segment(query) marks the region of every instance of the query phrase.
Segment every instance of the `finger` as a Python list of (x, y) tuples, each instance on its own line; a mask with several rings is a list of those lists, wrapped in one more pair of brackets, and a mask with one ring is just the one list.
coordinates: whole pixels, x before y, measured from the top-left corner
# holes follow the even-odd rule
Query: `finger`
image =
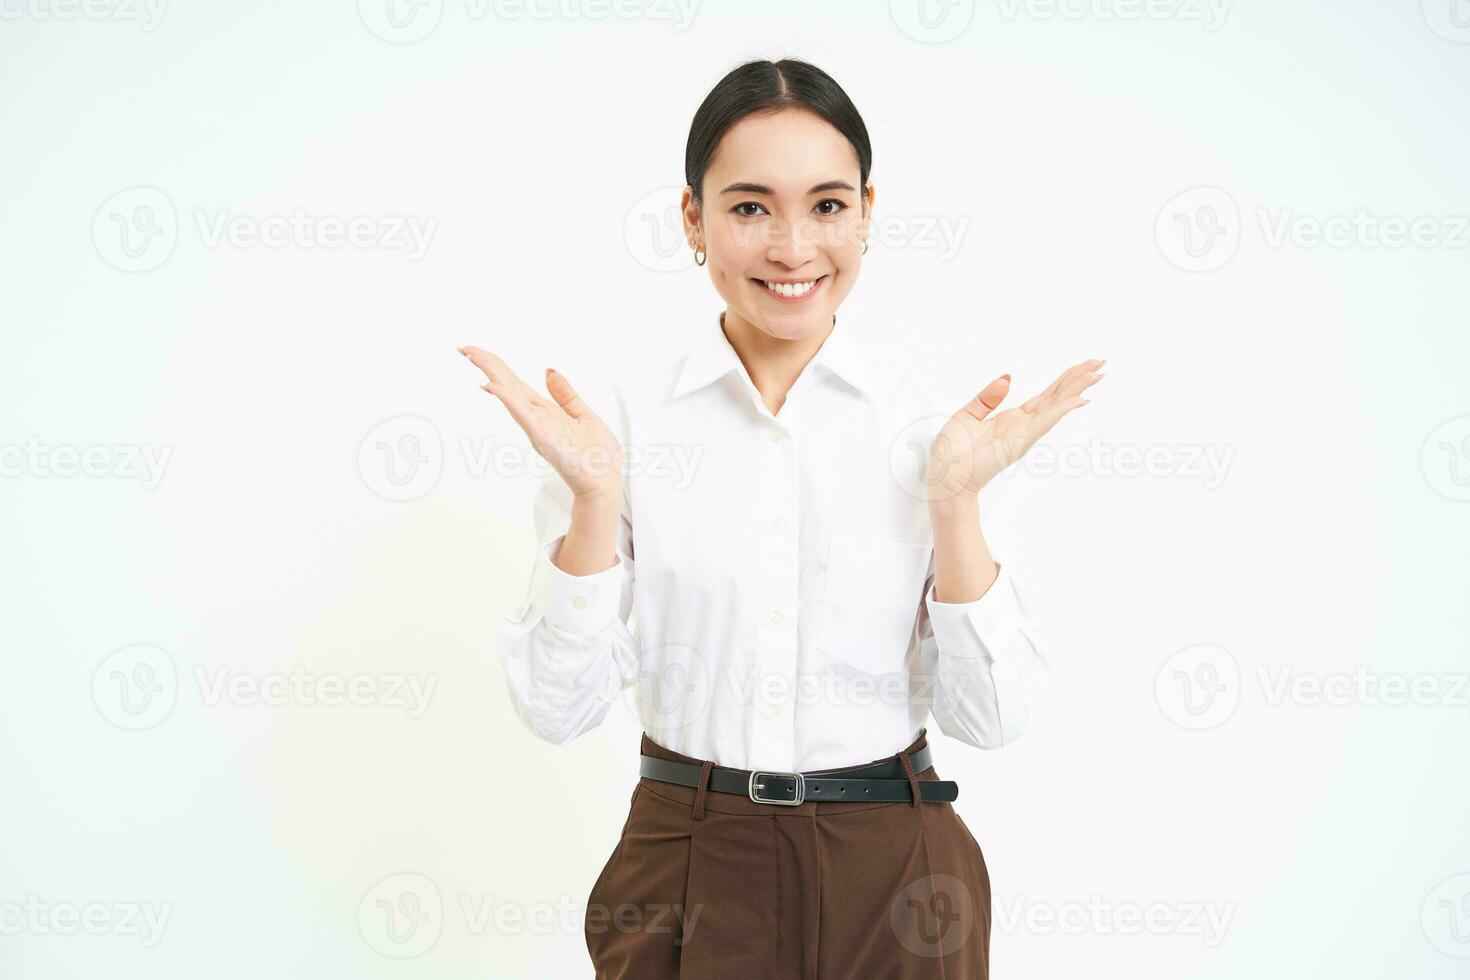
[(1009, 390), (1010, 382), (1010, 374), (1005, 374), (990, 383), (973, 399), (965, 405), (963, 411), (967, 412), (978, 421), (983, 419), (1001, 403)]
[(517, 423), (534, 440), (535, 431), (538, 427), (536, 422), (533, 406), (523, 397), (518, 389), (510, 385), (494, 382), (489, 382), (481, 386), (483, 390), (497, 397), (507, 409)]
[(1089, 404), (1090, 400), (1077, 395), (1067, 400), (1058, 402), (1043, 412), (1043, 425), (1048, 431), (1063, 417), (1071, 411), (1083, 405)]
[(477, 367), (483, 371), (489, 381), (505, 384), (525, 385), (525, 382), (514, 373), (502, 358), (493, 353), (474, 346), (467, 346), (459, 350)]
[(1043, 398), (1056, 395), (1069, 385), (1075, 379), (1101, 367), (1103, 360), (1094, 359), (1087, 361), (1081, 362), (1067, 369), (1042, 393)]
[(1029, 411), (1054, 396), (1065, 382), (1071, 369), (1061, 374), (1047, 387), (1021, 406)]
[(1057, 403), (1066, 401), (1092, 385), (1104, 375), (1095, 369), (1105, 362), (1095, 359), (1074, 366), (1066, 371), (1045, 391), (1022, 404), (1021, 409), (1034, 413), (1044, 413)]
[(557, 404), (573, 418), (578, 419), (590, 413), (590, 409), (577, 393), (564, 375), (552, 368), (546, 368), (546, 382), (548, 391)]
[(1065, 400), (1075, 396), (1101, 379), (1104, 375), (1099, 372), (1090, 371), (1077, 375), (1061, 388), (1057, 395), (1058, 400)]

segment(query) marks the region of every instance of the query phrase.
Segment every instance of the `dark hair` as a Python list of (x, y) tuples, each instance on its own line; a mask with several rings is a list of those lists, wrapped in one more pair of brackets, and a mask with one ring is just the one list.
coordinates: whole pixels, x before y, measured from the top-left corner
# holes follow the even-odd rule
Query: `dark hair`
[(747, 62), (730, 71), (709, 92), (694, 116), (686, 148), (686, 183), (692, 188), (695, 205), (702, 204), (702, 181), (723, 135), (742, 118), (753, 113), (769, 113), (789, 108), (804, 108), (823, 118), (847, 138), (856, 154), (860, 172), (859, 194), (863, 193), (871, 169), (872, 155), (867, 129), (851, 99), (832, 77), (815, 66), (799, 60), (785, 59), (779, 61), (759, 60)]

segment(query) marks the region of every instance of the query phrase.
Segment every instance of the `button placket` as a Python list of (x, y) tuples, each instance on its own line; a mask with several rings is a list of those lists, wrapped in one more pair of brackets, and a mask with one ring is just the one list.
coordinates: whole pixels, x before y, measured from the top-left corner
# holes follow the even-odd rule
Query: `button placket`
[[(763, 588), (757, 608), (763, 621), (757, 628), (756, 703), (751, 706), (751, 716), (755, 723), (755, 743), (765, 756), (777, 759), (788, 758), (794, 753), (794, 735), (788, 709), (795, 681), (799, 567), (794, 530), (798, 486), (795, 439), (774, 416), (764, 413), (771, 460), (761, 502), (766, 518), (768, 533), (759, 536)], [(789, 399), (782, 412), (783, 420), (793, 410)]]

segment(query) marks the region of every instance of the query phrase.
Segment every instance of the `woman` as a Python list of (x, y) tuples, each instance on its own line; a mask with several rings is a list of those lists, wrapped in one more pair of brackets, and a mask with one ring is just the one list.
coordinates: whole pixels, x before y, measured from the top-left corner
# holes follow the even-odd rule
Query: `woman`
[(642, 761), (622, 836), (590, 893), (584, 929), (598, 978), (985, 977), (988, 971), (991, 895), (983, 854), (951, 804), (958, 790), (931, 765), (924, 724), (931, 710), (942, 731), (978, 748), (1000, 747), (1023, 733), (1047, 667), (1011, 574), (993, 559), (980, 523), (979, 490), (1075, 407), (1103, 362), (1080, 363), (1022, 406), (997, 413), (1010, 377), (996, 378), (956, 413), (930, 404), (927, 386), (877, 364), (834, 316), (860, 272), (874, 200), (869, 139), (859, 114), (838, 84), (811, 64), (789, 60), (742, 64), (718, 83), (696, 113), (688, 142), (682, 207), (688, 241), (726, 305), (689, 351), (594, 399), (606, 422), (556, 370), (546, 370), (547, 399), (522, 381), (491, 351), (462, 349), (555, 472), (537, 497), (538, 556), (528, 600), (506, 623), (502, 653), (513, 702), (523, 722), (541, 737), (560, 744), (599, 724), (622, 689), (638, 685)]

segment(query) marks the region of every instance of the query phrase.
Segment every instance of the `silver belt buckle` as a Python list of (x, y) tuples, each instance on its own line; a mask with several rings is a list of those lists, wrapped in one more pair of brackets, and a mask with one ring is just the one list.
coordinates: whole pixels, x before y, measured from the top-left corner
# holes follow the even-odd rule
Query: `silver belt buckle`
[[(799, 772), (751, 771), (748, 787), (748, 795), (752, 802), (780, 805), (796, 806), (804, 803), (805, 793), (805, 780), (803, 774)], [(757, 789), (765, 789), (765, 783), (758, 781), (758, 777), (775, 776), (792, 778), (795, 783), (795, 798), (790, 800), (772, 798), (768, 798), (757, 795)]]

